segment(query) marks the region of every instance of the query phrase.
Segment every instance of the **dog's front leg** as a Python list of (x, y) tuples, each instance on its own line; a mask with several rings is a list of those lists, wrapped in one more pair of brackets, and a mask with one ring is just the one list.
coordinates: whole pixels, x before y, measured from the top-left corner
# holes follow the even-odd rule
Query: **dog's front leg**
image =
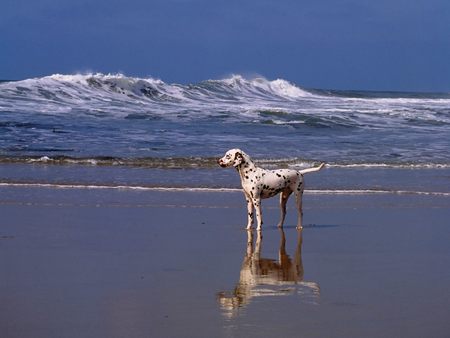
[(261, 203), (261, 199), (260, 197), (258, 198), (255, 197), (251, 200), (253, 201), (253, 205), (255, 209), (256, 213), (257, 225), (257, 230), (261, 230), (263, 222), (262, 219)]
[(253, 203), (251, 197), (246, 195), (245, 196), (247, 204), (248, 221), (247, 226), (247, 230), (251, 229), (254, 221)]

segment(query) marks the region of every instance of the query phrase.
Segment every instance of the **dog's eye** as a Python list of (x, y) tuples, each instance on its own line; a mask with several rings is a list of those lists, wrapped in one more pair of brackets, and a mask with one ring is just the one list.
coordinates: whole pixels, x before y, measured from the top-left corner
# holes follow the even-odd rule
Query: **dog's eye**
[(231, 156), (230, 155), (226, 155), (226, 159), (229, 159)]

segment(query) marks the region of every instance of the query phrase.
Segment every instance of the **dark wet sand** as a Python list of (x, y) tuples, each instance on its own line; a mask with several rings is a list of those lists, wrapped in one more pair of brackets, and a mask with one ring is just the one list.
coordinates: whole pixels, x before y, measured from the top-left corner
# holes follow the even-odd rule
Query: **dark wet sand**
[(275, 199), (263, 203), (265, 223), (261, 239), (255, 231), (252, 239), (243, 228), (246, 218), (243, 197), (238, 193), (175, 192), (1, 187), (0, 192), (0, 338), (123, 337), (450, 337), (450, 197), (384, 194), (374, 195), (304, 195), (305, 229), (300, 233), (294, 228), (295, 214), (290, 200), (283, 247), (283, 233), (274, 227), (279, 217)]

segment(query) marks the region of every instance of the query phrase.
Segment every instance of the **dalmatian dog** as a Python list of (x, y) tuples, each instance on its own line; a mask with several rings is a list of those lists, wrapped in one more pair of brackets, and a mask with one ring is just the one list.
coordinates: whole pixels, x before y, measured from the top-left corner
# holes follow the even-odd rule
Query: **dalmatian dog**
[(269, 170), (257, 167), (248, 155), (240, 149), (231, 149), (225, 153), (223, 157), (217, 160), (218, 164), (222, 167), (235, 167), (240, 175), (242, 187), (247, 201), (248, 219), (247, 229), (251, 229), (254, 221), (254, 208), (256, 211), (257, 225), (257, 229), (260, 230), (262, 225), (261, 199), (270, 198), (280, 193), (280, 200), (281, 218), (278, 227), (282, 228), (286, 214), (286, 206), (289, 196), (294, 192), (296, 199), (296, 204), (298, 211), (297, 229), (302, 229), (302, 197), (304, 189), (304, 174), (319, 171), (325, 166), (324, 162), (319, 166), (298, 171), (289, 169)]

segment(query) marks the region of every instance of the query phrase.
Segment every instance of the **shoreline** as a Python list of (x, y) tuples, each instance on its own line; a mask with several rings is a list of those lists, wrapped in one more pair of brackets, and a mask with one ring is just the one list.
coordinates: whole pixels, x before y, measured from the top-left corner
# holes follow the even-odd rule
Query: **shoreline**
[[(211, 157), (194, 156), (180, 157), (140, 157), (132, 158), (108, 156), (98, 156), (74, 157), (66, 155), (10, 155), (2, 154), (0, 157), (0, 165), (33, 165), (56, 166), (76, 166), (107, 167), (112, 166), (117, 167), (155, 169), (211, 169), (217, 167), (217, 157)], [(366, 161), (353, 163), (345, 161), (339, 162), (334, 161), (325, 164), (327, 168), (349, 169), (381, 169), (450, 169), (450, 163), (441, 160), (437, 162), (388, 162), (374, 162)], [(283, 168), (296, 169), (303, 169), (320, 164), (320, 160), (294, 157), (295, 158), (258, 158), (254, 159), (255, 163), (259, 166), (269, 169)]]
[[(152, 169), (138, 167), (71, 165), (0, 164), (0, 186), (16, 186), (68, 188), (159, 190), (181, 191), (186, 189), (194, 191), (240, 191), (240, 181), (234, 170), (219, 168)], [(420, 169), (378, 168), (342, 168), (328, 167), (320, 172), (305, 176), (306, 194), (374, 194), (411, 194), (438, 195), (447, 196), (450, 192), (450, 168), (424, 168)]]

